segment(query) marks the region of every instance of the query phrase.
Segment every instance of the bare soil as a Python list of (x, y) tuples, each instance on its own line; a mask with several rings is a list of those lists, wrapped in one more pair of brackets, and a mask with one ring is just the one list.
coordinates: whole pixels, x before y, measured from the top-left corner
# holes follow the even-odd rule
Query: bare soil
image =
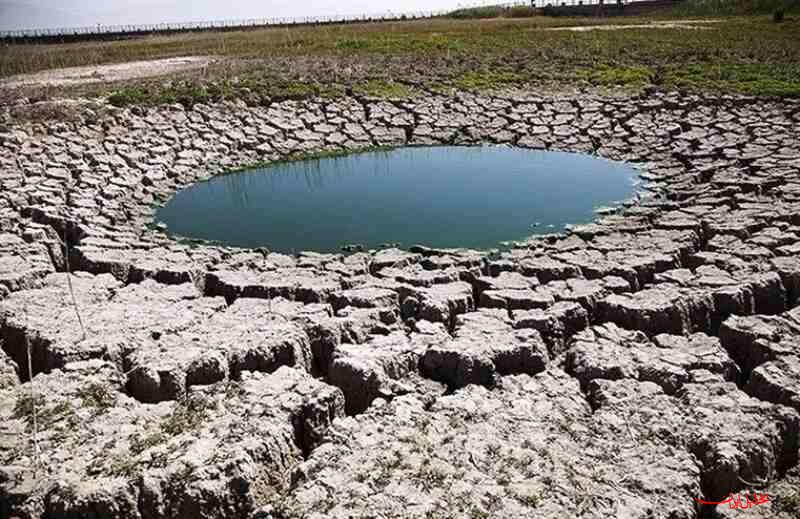
[(214, 61), (213, 57), (203, 56), (187, 56), (183, 57), (135, 61), (126, 63), (72, 67), (42, 71), (37, 73), (17, 75), (0, 81), (0, 87), (13, 88), (24, 86), (66, 86), (93, 83), (102, 83), (151, 77), (204, 68)]

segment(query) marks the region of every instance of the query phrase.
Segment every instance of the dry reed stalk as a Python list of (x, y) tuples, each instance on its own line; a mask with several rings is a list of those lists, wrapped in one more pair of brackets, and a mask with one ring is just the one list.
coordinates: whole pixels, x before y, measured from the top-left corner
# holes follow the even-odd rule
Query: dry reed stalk
[(65, 258), (65, 266), (68, 289), (71, 297), (72, 303), (82, 334), (82, 339), (84, 342), (87, 338), (87, 335), (75, 294), (71, 278), (71, 271), (69, 259), (69, 252), (67, 244), (66, 229), (65, 225), (63, 239), (59, 237), (63, 247)]
[[(34, 376), (32, 368), (32, 347), (27, 335), (27, 333), (23, 334), (26, 352), (27, 356), (28, 380), (30, 395), (32, 419), (33, 439), (33, 468), (34, 478), (36, 478), (40, 464), (40, 452), (38, 440), (38, 420), (37, 397), (34, 384)], [(27, 303), (24, 308), (24, 312), (27, 321)]]

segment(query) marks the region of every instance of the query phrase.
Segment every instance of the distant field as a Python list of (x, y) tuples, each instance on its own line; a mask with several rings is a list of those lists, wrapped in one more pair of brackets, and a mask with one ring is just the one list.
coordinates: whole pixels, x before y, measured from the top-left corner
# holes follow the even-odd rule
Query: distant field
[[(742, 15), (771, 14), (780, 9), (787, 11), (800, 10), (800, 0), (685, 0), (678, 5), (670, 8), (662, 14), (679, 16), (688, 15), (716, 16), (731, 15)], [(535, 11), (529, 7), (521, 6), (508, 8), (498, 4), (478, 7), (458, 9), (448, 15), (458, 19), (469, 19), (506, 17), (510, 18), (532, 16)], [(611, 6), (615, 5), (615, 0), (607, 0), (606, 5)], [(557, 5), (562, 2), (553, 0), (552, 4)], [(572, 5), (572, 2), (566, 1), (567, 5)]]
[(533, 7), (523, 6), (506, 7), (497, 5), (493, 6), (487, 6), (458, 9), (451, 12), (448, 16), (455, 19), (484, 19), (505, 17), (508, 18), (522, 18), (534, 16), (536, 11)]
[[(738, 92), (762, 95), (800, 95), (800, 15), (789, 10), (783, 23), (773, 23), (771, 15), (725, 17), (716, 23), (697, 23), (685, 18), (678, 27), (645, 28), (640, 25), (676, 17), (672, 11), (652, 18), (555, 18), (539, 17), (458, 20), (452, 19), (257, 30), (220, 33), (193, 33), (109, 42), (0, 46), (0, 78), (62, 67), (93, 65), (181, 56), (208, 55), (219, 58), (217, 63), (201, 71), (169, 75), (170, 81), (151, 79), (65, 89), (51, 88), (25, 93), (37, 97), (54, 95), (103, 94), (115, 92), (116, 103), (194, 102), (225, 97), (243, 97), (248, 100), (334, 95), (350, 88), (375, 95), (402, 96), (417, 90), (452, 87), (482, 89), (520, 82), (580, 85), (620, 85), (633, 88), (648, 86)], [(562, 31), (555, 28), (595, 25), (635, 25), (635, 29)], [(693, 7), (710, 9), (716, 0), (693, 0)]]
[(800, 7), (800, 1), (796, 0), (687, 0), (681, 5), (674, 8), (673, 13), (680, 15), (737, 15), (770, 14), (780, 9), (787, 11), (797, 11)]

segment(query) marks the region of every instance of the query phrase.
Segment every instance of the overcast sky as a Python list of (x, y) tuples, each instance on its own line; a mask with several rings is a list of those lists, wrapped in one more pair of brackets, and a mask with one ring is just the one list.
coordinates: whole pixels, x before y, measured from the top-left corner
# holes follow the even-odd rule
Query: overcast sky
[(89, 26), (97, 25), (136, 24), (278, 17), (298, 17), (320, 15), (380, 13), (389, 11), (402, 12), (450, 8), (466, 4), (491, 3), (491, 1), (471, 0), (400, 0), (393, 2), (372, 2), (365, 0), (0, 0), (0, 30)]

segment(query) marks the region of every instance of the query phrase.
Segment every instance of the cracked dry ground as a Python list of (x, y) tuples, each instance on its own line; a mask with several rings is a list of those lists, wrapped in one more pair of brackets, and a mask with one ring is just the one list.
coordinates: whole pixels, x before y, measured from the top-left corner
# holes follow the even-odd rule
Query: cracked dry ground
[[(772, 502), (750, 510), (746, 516), (797, 517), (800, 408), (800, 103), (657, 93), (615, 97), (587, 93), (549, 97), (517, 90), (493, 96), (468, 94), (390, 102), (366, 99), (290, 102), (255, 108), (240, 104), (113, 111), (101, 120), (10, 128), (0, 135), (0, 468), (0, 516), (28, 518), (295, 517), (546, 517), (689, 518), (734, 512), (699, 509), (694, 498), (717, 500), (732, 492), (766, 488)], [(501, 253), (416, 247), (347, 255), (303, 253), (296, 255), (177, 243), (151, 226), (153, 206), (180, 188), (224, 170), (305, 151), (354, 149), (378, 145), (489, 143), (592, 153), (640, 165), (646, 195), (562, 235), (538, 236)]]

